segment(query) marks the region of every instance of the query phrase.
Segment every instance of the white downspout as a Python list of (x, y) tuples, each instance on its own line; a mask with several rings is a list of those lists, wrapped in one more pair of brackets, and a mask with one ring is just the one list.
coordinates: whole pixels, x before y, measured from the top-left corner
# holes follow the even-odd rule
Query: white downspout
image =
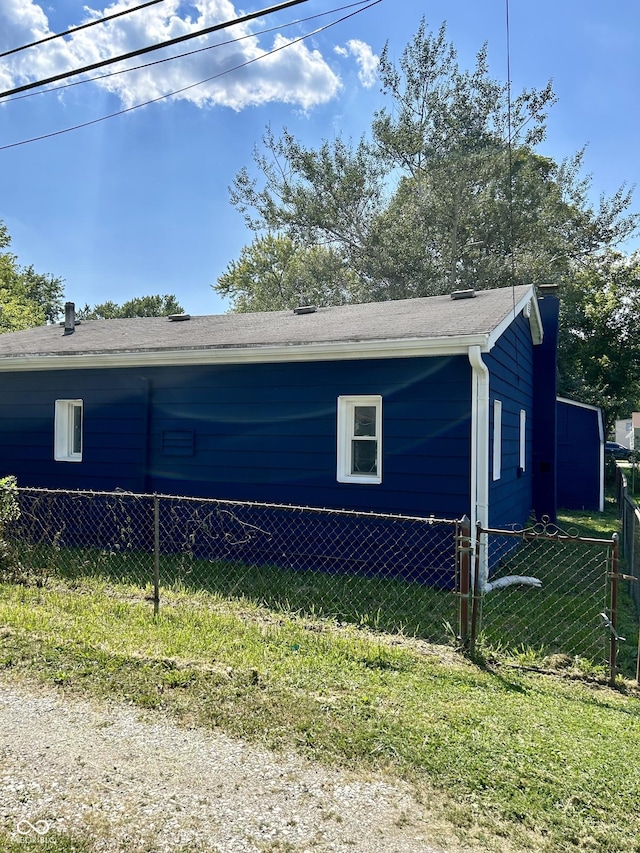
[[(468, 348), (468, 356), (472, 371), (471, 451), (471, 501), (470, 514), (472, 535), (475, 535), (476, 523), (480, 522), (481, 526), (488, 527), (489, 517), (489, 371), (482, 359), (481, 348), (476, 345)], [(480, 567), (480, 589), (484, 590), (488, 580), (488, 563), (486, 549), (484, 547)]]

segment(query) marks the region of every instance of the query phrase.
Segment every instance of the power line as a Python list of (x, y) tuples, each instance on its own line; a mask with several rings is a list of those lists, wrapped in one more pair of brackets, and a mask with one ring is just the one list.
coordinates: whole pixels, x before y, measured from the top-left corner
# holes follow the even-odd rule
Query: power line
[(41, 39), (19, 47), (0, 53), (0, 59), (29, 48), (37, 46), (93, 26), (104, 23), (109, 21), (156, 4), (164, 0), (149, 0), (138, 6), (130, 8), (71, 28), (61, 33), (53, 34)]
[(45, 79), (20, 86), (0, 93), (0, 99), (70, 77), (100, 68), (111, 64), (138, 56), (221, 30), (230, 26), (248, 22), (262, 16), (267, 16), (274, 13), (309, 1), (307, 0), (288, 0), (275, 6), (242, 16), (233, 20), (216, 24), (196, 32), (183, 35), (158, 44), (148, 46), (68, 72), (62, 73)]
[(203, 84), (219, 78), (227, 74), (245, 67), (320, 33), (382, 2), (382, 0), (374, 0), (367, 5), (345, 16), (329, 23), (265, 53), (202, 80), (128, 108), (73, 126), (39, 136), (0, 146), (0, 151), (6, 150), (30, 143), (55, 137), (76, 130), (97, 124), (102, 122), (131, 112), (142, 107), (150, 105), (182, 93)]
[(9, 102), (60, 91), (64, 89), (97, 81), (143, 69), (180, 59), (240, 42), (244, 40), (264, 35), (293, 26), (309, 22), (313, 20), (366, 4), (369, 0), (356, 0), (358, 1), (320, 13), (288, 22), (224, 41), (154, 61), (113, 71), (103, 74), (45, 89), (36, 92), (32, 91), (10, 98)]

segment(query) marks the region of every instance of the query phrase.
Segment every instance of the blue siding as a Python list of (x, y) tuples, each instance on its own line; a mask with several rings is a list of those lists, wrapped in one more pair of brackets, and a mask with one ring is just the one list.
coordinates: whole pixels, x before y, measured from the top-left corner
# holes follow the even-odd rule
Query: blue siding
[[(490, 371), (490, 527), (500, 527), (515, 523), (524, 524), (531, 513), (532, 503), (533, 367), (533, 349), (529, 320), (520, 315), (503, 334), (485, 360)], [(495, 399), (502, 400), (502, 449), (500, 478), (494, 481), (492, 468), (493, 452), (493, 403)], [(520, 469), (520, 409), (526, 411), (526, 463), (524, 473)]]
[[(469, 513), (470, 369), (466, 356), (425, 358), (161, 368), (57, 371), (0, 375), (0, 473), (15, 473), (22, 485), (103, 490), (119, 489), (173, 494), (454, 517)], [(381, 485), (341, 484), (336, 481), (336, 415), (338, 395), (379, 394), (383, 397), (383, 481)], [(84, 447), (82, 463), (53, 462), (53, 415), (55, 399), (84, 399)]]
[[(144, 491), (147, 441), (147, 381), (133, 372), (125, 375), (117, 371), (82, 370), (0, 374), (0, 473), (16, 474), (21, 485), (51, 488), (87, 488), (99, 490), (123, 489), (133, 491)], [(81, 398), (84, 402), (84, 428), (83, 459), (81, 463), (54, 461), (53, 454), (55, 400)]]
[(557, 407), (558, 441), (557, 456), (557, 486), (558, 506), (572, 510), (600, 510), (601, 481), (601, 457), (603, 452), (601, 441), (599, 411), (558, 400)]

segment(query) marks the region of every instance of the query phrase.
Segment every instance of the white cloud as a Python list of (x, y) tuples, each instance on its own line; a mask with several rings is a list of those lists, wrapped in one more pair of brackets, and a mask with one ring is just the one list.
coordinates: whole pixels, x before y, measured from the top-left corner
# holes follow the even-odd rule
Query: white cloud
[[(105, 78), (92, 84), (105, 88), (117, 96), (125, 108), (183, 89), (177, 96), (200, 107), (220, 105), (237, 110), (269, 102), (287, 103), (306, 109), (330, 101), (341, 88), (341, 81), (317, 50), (310, 50), (304, 42), (293, 43), (278, 34), (268, 43), (255, 34), (247, 23), (130, 60), (124, 65), (107, 67), (94, 72), (90, 76), (139, 65), (243, 36), (244, 40), (136, 71)], [(239, 14), (229, 0), (195, 0), (190, 4), (174, 0), (160, 4), (17, 54), (0, 61), (0, 85), (3, 90), (93, 63), (233, 19)], [(30, 0), (0, 0), (0, 45), (4, 50), (50, 35), (49, 23), (43, 7)], [(86, 8), (85, 20), (69, 22), (72, 26), (129, 8), (135, 0), (122, 0), (99, 10)]]
[(371, 88), (375, 83), (379, 58), (372, 50), (370, 46), (364, 42), (354, 39), (350, 39), (347, 43), (346, 47), (336, 47), (335, 52), (344, 57), (350, 56), (354, 57), (358, 66), (358, 76), (360, 81), (365, 88)]

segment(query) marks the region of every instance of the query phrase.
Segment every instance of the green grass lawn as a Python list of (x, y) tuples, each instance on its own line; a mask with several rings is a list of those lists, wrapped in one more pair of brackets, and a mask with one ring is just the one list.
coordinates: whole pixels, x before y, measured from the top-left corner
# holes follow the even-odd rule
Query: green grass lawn
[[(244, 581), (231, 589), (199, 589), (183, 580), (164, 592), (159, 613), (155, 618), (147, 589), (107, 571), (89, 571), (86, 566), (58, 577), (27, 575), (21, 583), (0, 583), (0, 666), (13, 677), (62, 686), (66, 692), (120, 700), (159, 712), (181, 724), (214, 727), (276, 750), (295, 750), (326, 764), (372, 770), (409, 781), (442, 830), (433, 843), (467, 845), (475, 851), (533, 851), (537, 853), (640, 853), (640, 703), (636, 685), (621, 678), (615, 691), (594, 670), (588, 678), (572, 671), (551, 675), (512, 665), (519, 656), (488, 647), (475, 663), (462, 656), (453, 645), (428, 645), (417, 631), (391, 634), (371, 628), (394, 628), (394, 622), (376, 624), (373, 596), (370, 617), (345, 621), (302, 604), (308, 591), (251, 594)], [(582, 535), (608, 537), (618, 521), (610, 504), (605, 515), (560, 515), (559, 525), (577, 527)], [(86, 841), (55, 838), (55, 853), (82, 853), (92, 850)], [(520, 663), (539, 663), (539, 659), (522, 648)], [(634, 614), (626, 604), (622, 615), (637, 632)], [(7, 835), (3, 849), (14, 851)]]
[(640, 733), (640, 703), (631, 689), (614, 691), (597, 682), (556, 678), (510, 668), (476, 666), (449, 649), (277, 613), (244, 600), (226, 600), (208, 593), (170, 594), (156, 620), (138, 588), (89, 579), (72, 587), (60, 582), (41, 588), (5, 584), (0, 587), (1, 665), (19, 677), (33, 678), (76, 691), (152, 707), (184, 724), (218, 728), (275, 749), (295, 749), (316, 760), (335, 765), (371, 768), (411, 781), (419, 795), (461, 839), (483, 850), (511, 848), (516, 850), (630, 852), (640, 850), (640, 770), (636, 759)]

